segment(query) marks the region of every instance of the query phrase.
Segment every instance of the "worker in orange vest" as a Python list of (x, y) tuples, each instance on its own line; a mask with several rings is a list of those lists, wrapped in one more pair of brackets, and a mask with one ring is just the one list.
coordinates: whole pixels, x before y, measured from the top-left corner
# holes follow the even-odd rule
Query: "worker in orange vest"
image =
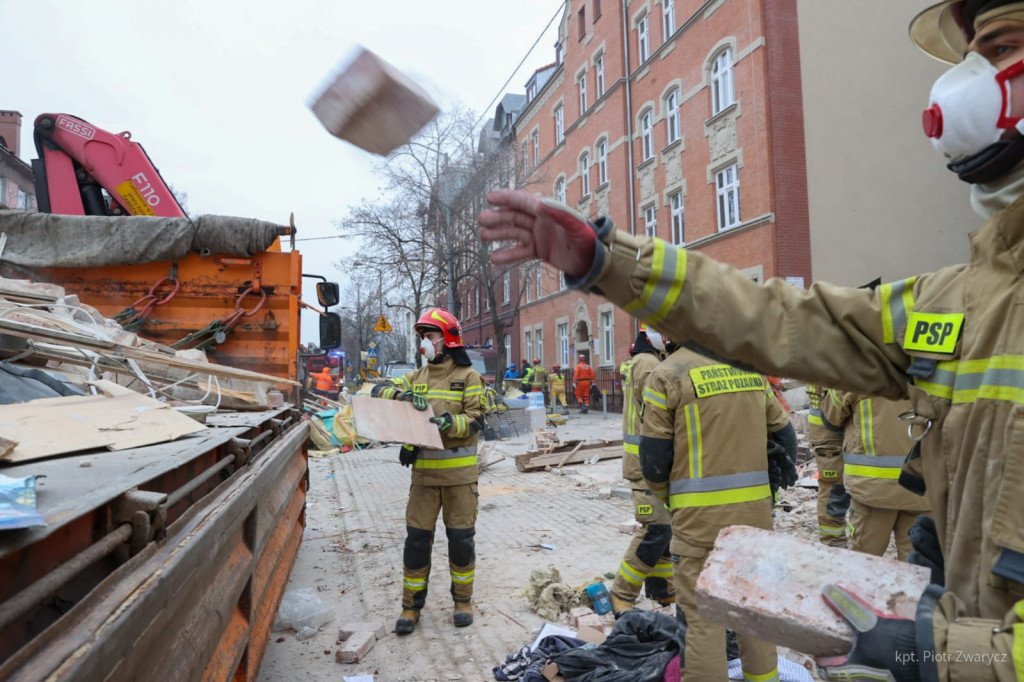
[(587, 364), (585, 355), (580, 354), (578, 363), (575, 368), (573, 378), (575, 385), (575, 395), (577, 400), (581, 407), (581, 414), (587, 414), (590, 403), (590, 389), (595, 377), (593, 370), (589, 364)]
[(314, 375), (316, 386), (314, 392), (319, 395), (328, 398), (332, 398), (334, 387), (334, 381), (329, 366), (325, 366), (320, 372)]

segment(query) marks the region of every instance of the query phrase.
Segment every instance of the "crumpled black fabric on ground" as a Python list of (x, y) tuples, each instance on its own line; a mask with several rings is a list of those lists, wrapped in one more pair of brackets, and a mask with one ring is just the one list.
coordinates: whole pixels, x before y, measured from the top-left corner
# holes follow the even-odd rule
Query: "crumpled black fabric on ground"
[(525, 646), (515, 653), (507, 656), (505, 663), (494, 668), (493, 672), (495, 679), (504, 682), (511, 680), (520, 680), (520, 682), (547, 682), (540, 671), (552, 655), (578, 648), (586, 644), (583, 640), (561, 635), (550, 635), (539, 641), (536, 649), (531, 652), (530, 647)]
[(608, 638), (596, 648), (587, 650), (577, 648), (551, 656), (565, 680), (577, 682), (662, 682), (667, 665), (672, 659), (683, 652), (685, 645), (685, 628), (676, 618), (659, 612), (632, 610), (621, 615)]

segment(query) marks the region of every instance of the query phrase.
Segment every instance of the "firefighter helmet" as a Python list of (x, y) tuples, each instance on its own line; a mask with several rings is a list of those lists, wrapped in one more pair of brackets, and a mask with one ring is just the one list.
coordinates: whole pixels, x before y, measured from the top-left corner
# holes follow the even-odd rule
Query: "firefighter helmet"
[(581, 354), (578, 357), (579, 361), (584, 362), (586, 359), (585, 355)]
[(534, 358), (533, 363), (533, 364), (537, 365), (541, 364), (541, 360), (538, 358)]
[(445, 347), (452, 348), (464, 346), (463, 342), (460, 322), (451, 312), (441, 308), (432, 308), (425, 311), (414, 326), (414, 331), (421, 336), (429, 329), (436, 329), (442, 332)]
[(1024, 8), (1012, 8), (1007, 6), (1020, 4), (1019, 0), (944, 0), (925, 9), (916, 15), (910, 25), (910, 37), (917, 47), (936, 59), (953, 64), (961, 62), (979, 26), (979, 17), (984, 24), (993, 19), (998, 18), (1001, 12)]
[(561, 370), (561, 365), (559, 364), (555, 364), (553, 367), (553, 371), (557, 372)]

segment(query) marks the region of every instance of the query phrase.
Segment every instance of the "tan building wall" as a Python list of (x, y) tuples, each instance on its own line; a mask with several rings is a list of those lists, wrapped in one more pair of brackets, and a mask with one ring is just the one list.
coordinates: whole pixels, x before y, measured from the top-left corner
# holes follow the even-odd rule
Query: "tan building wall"
[(931, 84), (948, 66), (922, 54), (908, 39), (909, 19), (935, 0), (902, 0), (893, 3), (874, 0), (846, 0), (842, 2), (798, 0), (798, 10), (811, 236), (812, 273), (815, 280), (856, 286), (879, 276), (886, 282), (967, 260), (968, 251), (966, 233), (982, 224), (968, 204), (969, 187), (950, 172), (921, 130), (921, 112), (926, 107)]

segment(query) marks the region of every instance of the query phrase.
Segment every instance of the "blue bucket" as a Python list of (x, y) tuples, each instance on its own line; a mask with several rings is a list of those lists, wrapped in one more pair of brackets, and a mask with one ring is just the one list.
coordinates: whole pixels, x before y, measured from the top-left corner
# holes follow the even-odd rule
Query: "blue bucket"
[(586, 591), (591, 601), (593, 610), (596, 614), (601, 615), (610, 612), (612, 608), (608, 591), (603, 583), (597, 583), (587, 587)]

